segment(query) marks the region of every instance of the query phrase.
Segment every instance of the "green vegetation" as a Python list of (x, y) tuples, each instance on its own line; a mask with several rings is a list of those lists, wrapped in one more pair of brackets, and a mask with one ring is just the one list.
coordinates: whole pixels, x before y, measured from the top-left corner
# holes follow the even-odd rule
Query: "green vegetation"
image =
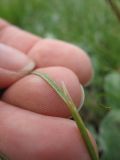
[[(73, 43), (81, 47), (86, 50), (91, 57), (95, 70), (95, 76), (90, 86), (85, 89), (86, 93), (86, 97), (85, 106), (81, 111), (82, 116), (85, 120), (88, 127), (94, 134), (98, 143), (101, 157), (102, 160), (119, 160), (120, 154), (120, 88), (120, 26), (120, 22), (110, 6), (106, 0), (50, 0), (23, 0), (0, 0), (0, 16), (6, 19), (12, 23), (21, 27), (27, 30), (43, 37), (57, 38), (63, 40)], [(118, 7), (120, 7), (120, 0), (114, 0)], [(105, 110), (104, 106), (110, 107), (112, 111)]]

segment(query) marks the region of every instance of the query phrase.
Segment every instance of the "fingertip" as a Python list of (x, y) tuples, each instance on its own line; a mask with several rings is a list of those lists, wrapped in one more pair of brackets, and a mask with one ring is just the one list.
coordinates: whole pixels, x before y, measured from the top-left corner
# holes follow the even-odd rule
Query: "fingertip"
[(78, 77), (82, 85), (84, 85), (88, 83), (91, 79), (93, 74), (92, 64), (90, 59), (88, 55), (80, 48), (74, 45), (59, 40), (45, 39), (41, 41), (38, 41), (34, 46), (29, 52), (28, 55), (34, 59), (39, 67), (56, 66), (63, 66), (72, 70)]
[(14, 82), (22, 77), (27, 74), (31, 71), (32, 71), (35, 66), (35, 62), (28, 57), (26, 55), (19, 51), (10, 47), (0, 43), (0, 88), (4, 88), (9, 86), (10, 85)]

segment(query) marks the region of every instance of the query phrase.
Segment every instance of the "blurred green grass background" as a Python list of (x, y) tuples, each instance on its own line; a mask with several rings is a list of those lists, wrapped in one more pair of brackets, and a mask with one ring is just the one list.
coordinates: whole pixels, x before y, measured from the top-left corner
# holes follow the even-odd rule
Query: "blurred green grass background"
[[(83, 48), (91, 57), (95, 71), (95, 75), (93, 80), (90, 86), (86, 87), (85, 91), (86, 95), (85, 107), (81, 111), (82, 116), (85, 120), (88, 127), (93, 133), (96, 138), (98, 144), (101, 157), (102, 160), (120, 160), (120, 94), (120, 21), (118, 20), (110, 6), (106, 0), (51, 0), (0, 0), (0, 17), (1, 17), (18, 26), (26, 30), (46, 38), (55, 38), (67, 41), (72, 43), (78, 46)], [(120, 0), (114, 0), (114, 1), (120, 9)], [(111, 107), (111, 111), (108, 112), (104, 106)]]

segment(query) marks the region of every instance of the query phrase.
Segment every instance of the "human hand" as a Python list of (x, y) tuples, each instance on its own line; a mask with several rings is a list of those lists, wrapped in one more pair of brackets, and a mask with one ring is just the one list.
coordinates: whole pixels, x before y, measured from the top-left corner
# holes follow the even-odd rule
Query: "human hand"
[[(70, 117), (70, 114), (65, 104), (46, 82), (41, 78), (31, 74), (32, 70), (36, 70), (47, 74), (56, 81), (57, 85), (61, 85), (61, 81), (64, 81), (72, 98), (77, 106), (82, 106), (84, 99), (84, 94), (83, 89), (80, 84), (84, 85), (89, 82), (92, 76), (92, 68), (90, 60), (83, 50), (64, 42), (55, 40), (43, 39), (21, 30), (3, 20), (0, 20), (0, 88), (7, 88), (1, 97), (0, 104), (0, 151), (6, 155), (7, 155), (10, 160), (59, 160), (91, 160), (84, 142), (75, 123), (71, 120), (66, 118)], [(95, 143), (91, 135), (90, 136), (95, 146)]]

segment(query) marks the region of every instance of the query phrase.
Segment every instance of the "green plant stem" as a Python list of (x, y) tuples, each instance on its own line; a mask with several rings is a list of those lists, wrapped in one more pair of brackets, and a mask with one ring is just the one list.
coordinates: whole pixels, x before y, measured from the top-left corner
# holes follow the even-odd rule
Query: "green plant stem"
[(116, 16), (120, 23), (120, 10), (115, 2), (115, 0), (107, 0), (107, 1), (111, 7)]
[(66, 88), (64, 84), (62, 87), (62, 88), (57, 86), (56, 82), (51, 79), (47, 74), (39, 72), (35, 72), (35, 71), (31, 73), (40, 77), (46, 81), (57, 93), (67, 105), (73, 117), (76, 122), (77, 125), (84, 140), (87, 148), (88, 150), (88, 152), (91, 158), (91, 160), (99, 160), (98, 156), (91, 141), (86, 128), (82, 119), (80, 116), (78, 111), (77, 110), (75, 105)]
[(87, 130), (83, 121), (78, 112), (76, 108), (70, 110), (73, 112), (71, 112), (74, 119), (75, 120), (78, 127), (84, 140), (89, 153), (92, 160), (98, 160), (98, 157), (96, 153), (92, 143), (88, 134)]

